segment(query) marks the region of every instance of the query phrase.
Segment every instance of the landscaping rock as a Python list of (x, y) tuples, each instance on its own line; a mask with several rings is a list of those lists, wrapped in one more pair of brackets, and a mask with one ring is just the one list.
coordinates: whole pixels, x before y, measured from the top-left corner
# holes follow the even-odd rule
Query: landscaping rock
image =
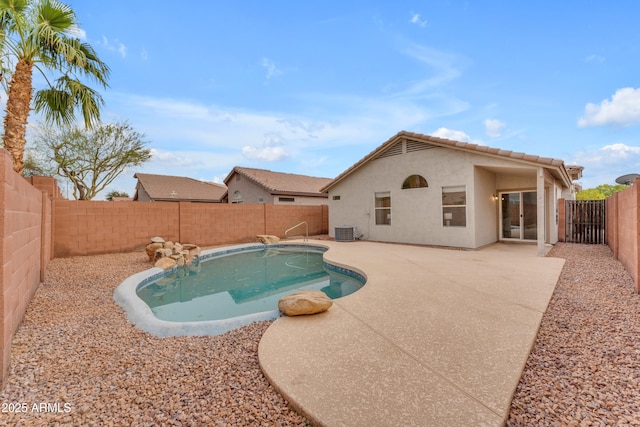
[(281, 240), (276, 236), (270, 235), (256, 235), (258, 242), (265, 244), (276, 243), (277, 243)]
[(291, 294), (284, 297), (279, 300), (278, 305), (279, 310), (284, 314), (288, 316), (308, 315), (320, 313), (328, 310), (331, 306), (333, 302), (326, 294), (318, 290), (303, 290)]
[(157, 262), (156, 260), (155, 267), (158, 267), (164, 269), (162, 270), (167, 270), (172, 268), (176, 266), (177, 265), (177, 261), (176, 260), (169, 257), (163, 257), (165, 258), (160, 258)]
[(156, 259), (156, 251), (157, 249), (161, 249), (164, 245), (160, 242), (152, 242), (146, 246), (145, 251), (149, 257), (149, 261), (155, 261)]
[(150, 261), (156, 262), (165, 257), (172, 257), (178, 266), (191, 265), (194, 259), (200, 255), (201, 250), (197, 245), (189, 244), (182, 244), (178, 242), (166, 241), (160, 237), (153, 237), (151, 243), (146, 246), (145, 249)]
[(167, 248), (159, 248), (161, 249), (156, 249), (155, 253), (154, 260), (157, 261), (162, 258), (168, 257), (172, 254), (172, 250)]

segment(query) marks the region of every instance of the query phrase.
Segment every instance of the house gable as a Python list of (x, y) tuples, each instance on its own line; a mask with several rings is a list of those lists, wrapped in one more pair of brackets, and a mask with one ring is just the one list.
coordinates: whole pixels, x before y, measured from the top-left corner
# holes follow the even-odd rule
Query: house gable
[(321, 178), (303, 175), (275, 172), (263, 169), (248, 168), (236, 166), (224, 180), (229, 189), (229, 203), (273, 203), (310, 204), (314, 205), (326, 204), (327, 194), (318, 190), (327, 184), (332, 180), (328, 178)]
[(524, 166), (546, 168), (553, 174), (554, 178), (562, 182), (565, 188), (571, 188), (572, 180), (562, 160), (538, 156), (517, 152), (451, 140), (425, 135), (401, 131), (371, 152), (341, 174), (320, 191), (327, 191), (333, 186), (370, 161), (381, 158), (436, 148), (447, 148), (458, 151), (475, 153), (490, 158), (505, 159)]

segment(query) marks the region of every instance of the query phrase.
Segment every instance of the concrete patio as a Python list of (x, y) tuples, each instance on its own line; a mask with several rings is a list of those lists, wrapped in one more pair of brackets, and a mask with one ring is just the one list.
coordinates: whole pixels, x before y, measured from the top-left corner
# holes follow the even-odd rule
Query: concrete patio
[(495, 244), (478, 251), (464, 251), (368, 242), (311, 241), (330, 248), (325, 254), (326, 261), (357, 270), (367, 276), (367, 284), (358, 292), (335, 301), (329, 311), (319, 315), (277, 319), (266, 332), (259, 345), (260, 366), (270, 382), (295, 408), (319, 425), (335, 426), (370, 425), (380, 426), (417, 425), (503, 425), (508, 414), (510, 402), (564, 263), (563, 259), (538, 257), (536, 245), (516, 244)]

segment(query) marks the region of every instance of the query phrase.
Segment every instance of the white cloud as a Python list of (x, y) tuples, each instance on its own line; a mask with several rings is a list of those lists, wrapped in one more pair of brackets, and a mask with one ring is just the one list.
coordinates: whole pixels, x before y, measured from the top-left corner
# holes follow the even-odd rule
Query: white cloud
[(268, 80), (274, 77), (275, 77), (279, 76), (283, 74), (282, 70), (281, 70), (277, 67), (273, 61), (267, 58), (263, 58), (262, 61), (262, 66), (266, 69), (267, 73), (266, 78)]
[(126, 58), (127, 50), (126, 46), (122, 43), (121, 43), (116, 39), (114, 43), (112, 43), (108, 40), (106, 36), (102, 36), (102, 41), (98, 41), (96, 44), (103, 47), (110, 52), (114, 52), (119, 54), (123, 59)]
[(484, 122), (486, 135), (493, 138), (496, 138), (501, 136), (502, 131), (506, 125), (506, 123), (496, 119), (486, 119)]
[(481, 145), (485, 145), (481, 140), (473, 139), (467, 134), (462, 131), (454, 130), (442, 127), (443, 128), (439, 128), (434, 132), (430, 134), (436, 137), (453, 140), (455, 141), (471, 143)]
[(585, 113), (578, 121), (578, 126), (582, 128), (592, 126), (598, 126), (610, 124), (616, 124), (625, 126), (637, 124), (640, 124), (640, 89), (628, 88), (623, 88), (616, 91), (611, 100), (604, 99), (599, 105), (588, 103), (585, 108)]
[(281, 147), (272, 147), (266, 146), (259, 148), (248, 146), (242, 147), (242, 152), (243, 156), (250, 160), (257, 160), (261, 161), (272, 162), (287, 159), (291, 156)]
[(413, 96), (420, 95), (424, 95), (426, 91), (436, 89), (441, 90), (445, 84), (461, 76), (460, 66), (459, 64), (460, 60), (457, 56), (443, 52), (437, 50), (426, 46), (413, 43), (409, 43), (403, 49), (404, 53), (413, 58), (432, 71), (432, 75), (415, 83), (406, 90), (397, 94), (403, 96), (408, 95)]
[(69, 32), (72, 36), (79, 38), (81, 40), (86, 40), (86, 31), (74, 25), (75, 26), (70, 27)]
[(425, 27), (427, 23), (427, 19), (421, 19), (421, 15), (420, 14), (411, 12), (411, 18), (409, 22), (413, 24), (415, 24), (421, 27)]
[(620, 176), (631, 173), (640, 173), (640, 146), (634, 146), (623, 143), (613, 143), (594, 150), (584, 151), (577, 152), (567, 163), (580, 165), (585, 167), (581, 181), (584, 188), (592, 188), (602, 184), (615, 184), (615, 179)]

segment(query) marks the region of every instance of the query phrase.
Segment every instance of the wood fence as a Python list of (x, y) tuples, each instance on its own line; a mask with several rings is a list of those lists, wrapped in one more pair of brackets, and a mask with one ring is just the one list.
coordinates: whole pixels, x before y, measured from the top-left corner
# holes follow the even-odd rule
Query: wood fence
[(567, 200), (565, 213), (566, 223), (566, 228), (565, 241), (572, 243), (595, 244), (606, 244), (606, 204), (604, 200)]

